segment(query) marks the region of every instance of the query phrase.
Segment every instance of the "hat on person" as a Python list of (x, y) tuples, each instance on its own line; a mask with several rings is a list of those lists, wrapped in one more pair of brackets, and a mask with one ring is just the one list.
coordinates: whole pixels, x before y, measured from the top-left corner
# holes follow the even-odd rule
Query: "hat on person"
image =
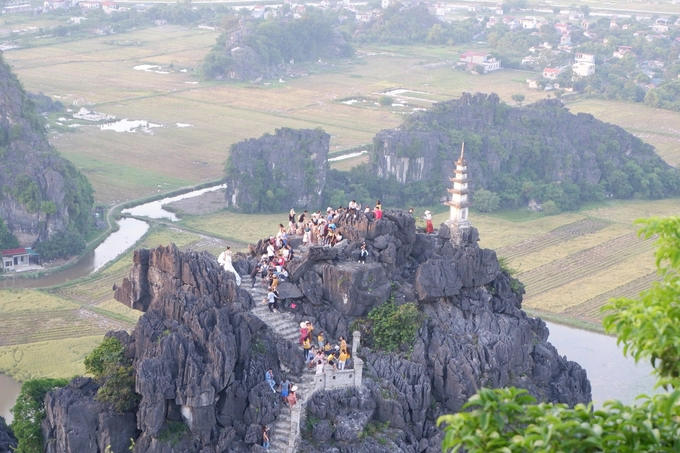
[(327, 212), (333, 211), (332, 210), (332, 208), (331, 207), (327, 207), (326, 213)]
[(297, 385), (293, 385), (291, 389), (291, 391), (296, 392), (298, 390), (298, 386)]
[(431, 211), (427, 210), (426, 209), (425, 214), (430, 214), (430, 212)]
[(306, 327), (306, 323), (305, 322), (301, 322), (300, 325), (301, 329), (302, 328)]
[(340, 346), (339, 345), (335, 345), (334, 348), (335, 350), (339, 350), (340, 348)]

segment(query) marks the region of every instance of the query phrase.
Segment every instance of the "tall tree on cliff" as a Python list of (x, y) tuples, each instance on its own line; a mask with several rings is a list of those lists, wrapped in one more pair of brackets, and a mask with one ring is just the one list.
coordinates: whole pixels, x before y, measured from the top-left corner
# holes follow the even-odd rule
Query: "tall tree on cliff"
[(52, 239), (56, 234), (68, 231), (82, 237), (86, 235), (91, 225), (91, 209), (94, 202), (92, 188), (85, 176), (55, 150), (48, 142), (42, 118), (36, 113), (34, 104), (7, 63), (0, 56), (0, 214), (10, 232), (16, 236), (21, 245), (29, 245)]

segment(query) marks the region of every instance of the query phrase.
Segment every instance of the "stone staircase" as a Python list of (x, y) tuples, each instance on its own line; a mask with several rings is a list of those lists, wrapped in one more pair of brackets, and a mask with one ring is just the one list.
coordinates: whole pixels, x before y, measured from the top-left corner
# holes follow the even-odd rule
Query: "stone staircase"
[[(300, 430), (299, 423), (305, 408), (307, 400), (315, 390), (315, 375), (310, 372), (300, 376), (288, 375), (291, 385), (298, 385), (298, 401), (292, 412), (286, 404), (282, 409), (273, 426), (270, 427), (270, 446), (269, 451), (273, 453), (294, 453)], [(250, 312), (267, 324), (275, 334), (298, 345), (299, 333), (299, 325), (290, 313), (271, 313), (268, 309), (267, 304), (263, 302), (267, 294), (267, 288), (258, 280), (254, 288), (250, 287), (251, 281), (249, 276), (242, 276), (242, 288), (246, 289), (254, 299), (255, 307)], [(280, 381), (281, 373), (275, 373), (275, 378)], [(303, 349), (299, 346), (300, 355)], [(290, 370), (280, 370), (286, 372)]]

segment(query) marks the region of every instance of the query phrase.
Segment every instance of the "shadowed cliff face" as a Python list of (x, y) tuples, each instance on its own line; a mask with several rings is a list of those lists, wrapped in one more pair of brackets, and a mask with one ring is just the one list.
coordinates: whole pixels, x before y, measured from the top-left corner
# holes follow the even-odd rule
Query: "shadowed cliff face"
[[(442, 224), (437, 234), (416, 233), (414, 218), (404, 211), (386, 210), (381, 220), (363, 214), (339, 216), (334, 220), (347, 239), (335, 247), (311, 247), (289, 263), (291, 283), (281, 284), (282, 307), (297, 304), (297, 321), (310, 320), (331, 339), (349, 335), (350, 323), (391, 298), (398, 304), (415, 301), (425, 318), (408, 353), (389, 354), (364, 347), (360, 353), (364, 360), (363, 387), (315, 393), (306, 405), (313, 424), (303, 439), (300, 450), (326, 453), (338, 441), (343, 442), (343, 451), (359, 453), (386, 452), (441, 452), (441, 435), (434, 422), (439, 415), (460, 410), (465, 401), (481, 387), (515, 386), (525, 388), (542, 401), (557, 401), (572, 405), (590, 401), (590, 386), (583, 368), (561, 356), (548, 341), (548, 331), (542, 320), (530, 318), (521, 310), (522, 292), (500, 268), (494, 251), (478, 248), (478, 231), (472, 228), (459, 235)], [(55, 452), (103, 452), (99, 438), (112, 439), (117, 431), (137, 435), (134, 452), (220, 452), (257, 451), (259, 424), (271, 424), (279, 412), (271, 392), (263, 381), (264, 370), (287, 368), (298, 374), (303, 368), (296, 345), (278, 338), (261, 322), (248, 313), (254, 302), (207, 253), (183, 253), (173, 247), (136, 251), (130, 276), (116, 289), (115, 298), (128, 306), (145, 311), (132, 335), (117, 333), (135, 363), (136, 391), (142, 398), (126, 423), (112, 416), (108, 407), (94, 407), (90, 382), (77, 381), (50, 396), (44, 430)], [(89, 429), (78, 429), (78, 435), (64, 433), (79, 420), (68, 407), (91, 407)], [(175, 447), (163, 437), (173, 420), (187, 426), (187, 434)], [(368, 425), (379, 423), (388, 434), (382, 442), (362, 434)], [(370, 253), (365, 265), (357, 262), (361, 240), (366, 242)], [(244, 274), (258, 258), (236, 260), (233, 265)], [(83, 438), (94, 439), (85, 450)]]
[(321, 204), (321, 195), (326, 181), (326, 164), (330, 140), (330, 135), (321, 130), (280, 128), (276, 130), (275, 135), (267, 134), (258, 139), (249, 139), (233, 145), (227, 165), (227, 187), (225, 197), (228, 206), (247, 212), (276, 212), (287, 211), (290, 207), (315, 208)]
[(62, 157), (48, 143), (45, 131), (32, 103), (16, 77), (0, 55), (0, 189), (0, 215), (23, 246), (33, 245), (37, 240), (45, 240), (54, 233), (71, 227), (83, 232), (89, 223), (90, 211), (93, 203), (92, 190), (86, 178), (69, 162)]

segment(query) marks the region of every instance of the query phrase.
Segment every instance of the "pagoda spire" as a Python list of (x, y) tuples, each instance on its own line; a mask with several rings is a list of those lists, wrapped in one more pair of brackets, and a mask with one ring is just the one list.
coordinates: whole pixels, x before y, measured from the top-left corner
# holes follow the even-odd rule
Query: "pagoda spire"
[(450, 199), (445, 204), (450, 207), (450, 217), (447, 223), (460, 229), (465, 229), (470, 227), (468, 215), (468, 209), (472, 204), (468, 201), (468, 196), (470, 192), (468, 185), (469, 184), (467, 166), (464, 156), (464, 143), (463, 141), (460, 157), (455, 163), (454, 177), (449, 179), (453, 183), (453, 187), (447, 189), (450, 195)]

